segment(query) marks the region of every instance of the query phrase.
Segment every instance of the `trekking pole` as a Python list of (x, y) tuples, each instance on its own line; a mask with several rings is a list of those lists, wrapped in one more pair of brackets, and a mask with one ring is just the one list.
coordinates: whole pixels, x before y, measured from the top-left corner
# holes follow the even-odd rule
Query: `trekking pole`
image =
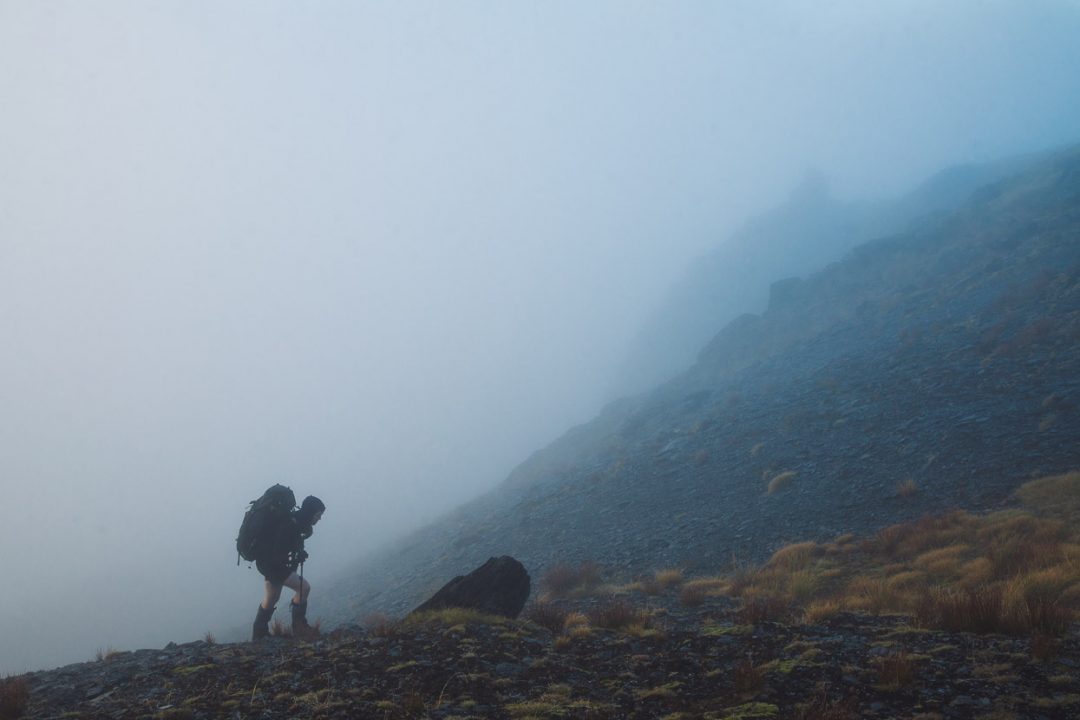
[(300, 602), (301, 606), (304, 601), (303, 593), (304, 585), (303, 576), (303, 572), (304, 562), (302, 561), (300, 565), (300, 588), (299, 592)]

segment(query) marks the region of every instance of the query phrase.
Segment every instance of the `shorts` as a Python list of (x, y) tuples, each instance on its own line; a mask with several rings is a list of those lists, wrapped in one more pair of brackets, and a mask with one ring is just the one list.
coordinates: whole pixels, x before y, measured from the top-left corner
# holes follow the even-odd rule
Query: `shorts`
[(267, 582), (277, 586), (282, 586), (287, 579), (295, 572), (295, 568), (288, 565), (264, 563), (260, 561), (256, 561), (256, 569), (263, 575)]

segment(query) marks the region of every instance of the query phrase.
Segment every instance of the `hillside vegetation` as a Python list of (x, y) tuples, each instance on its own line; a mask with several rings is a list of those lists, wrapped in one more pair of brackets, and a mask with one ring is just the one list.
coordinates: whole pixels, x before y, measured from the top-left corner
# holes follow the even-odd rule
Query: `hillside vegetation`
[(93, 662), (6, 680), (0, 686), (0, 717), (143, 718), (252, 717), (434, 719), (663, 718), (667, 720), (829, 719), (890, 718), (1011, 720), (1030, 717), (1072, 719), (1080, 710), (1080, 633), (1075, 622), (1080, 604), (1080, 472), (1027, 483), (1018, 493), (1022, 506), (988, 514), (950, 513), (890, 527), (869, 538), (844, 537), (828, 543), (804, 542), (782, 548), (761, 566), (709, 577), (688, 577), (678, 568), (663, 569), (617, 585), (596, 564), (554, 566), (544, 579), (545, 596), (516, 621), (453, 608), (401, 618), (375, 617), (309, 642), (278, 638), (259, 644), (220, 645), (203, 641), (157, 650), (106, 653)]

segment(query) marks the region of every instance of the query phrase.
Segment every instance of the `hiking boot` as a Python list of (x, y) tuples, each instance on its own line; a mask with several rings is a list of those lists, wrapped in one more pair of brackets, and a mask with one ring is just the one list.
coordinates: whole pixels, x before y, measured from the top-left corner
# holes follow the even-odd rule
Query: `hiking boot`
[(310, 633), (311, 629), (306, 619), (307, 601), (300, 603), (290, 603), (291, 614), (292, 618), (292, 633), (294, 638), (301, 638), (306, 636)]
[(275, 610), (275, 607), (265, 608), (260, 604), (257, 612), (256, 618), (253, 624), (252, 641), (257, 641), (270, 635), (269, 622)]

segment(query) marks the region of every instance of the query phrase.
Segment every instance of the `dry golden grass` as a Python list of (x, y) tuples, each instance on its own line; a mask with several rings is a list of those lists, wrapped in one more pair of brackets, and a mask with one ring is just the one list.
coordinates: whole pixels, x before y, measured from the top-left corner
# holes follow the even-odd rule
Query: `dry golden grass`
[(23, 717), (29, 701), (29, 685), (24, 677), (9, 677), (0, 679), (0, 720), (13, 720)]
[(699, 606), (705, 602), (707, 598), (721, 595), (725, 593), (729, 586), (729, 582), (722, 578), (712, 577), (714, 578), (697, 578), (684, 583), (680, 591), (679, 598), (681, 603), (689, 608)]
[(828, 619), (846, 610), (842, 601), (838, 599), (829, 599), (827, 600), (816, 600), (809, 603), (805, 608), (803, 616), (803, 622), (807, 624), (816, 624)]
[(914, 662), (906, 651), (901, 650), (882, 657), (877, 663), (878, 686), (885, 690), (895, 691), (911, 684), (914, 678)]
[(587, 594), (594, 591), (600, 587), (602, 580), (600, 567), (595, 563), (588, 561), (584, 561), (575, 566), (563, 564), (559, 564), (552, 567), (545, 573), (541, 581), (541, 585), (547, 594), (553, 597), (561, 597), (573, 594)]
[(534, 604), (525, 613), (526, 619), (548, 630), (554, 636), (559, 635), (565, 627), (568, 611), (549, 602), (540, 601)]
[(1071, 621), (1080, 616), (1080, 472), (1028, 482), (1017, 494), (1025, 507), (984, 515), (958, 511), (887, 527), (871, 538), (860, 541), (849, 535), (825, 544), (802, 542), (779, 549), (764, 566), (754, 569), (742, 568), (731, 576), (725, 592), (744, 600), (744, 612), (753, 616), (774, 615), (783, 603), (799, 606), (810, 623), (844, 610), (878, 613), (889, 612), (909, 613), (927, 626), (964, 628), (978, 632), (1040, 633), (1059, 636)]
[(906, 498), (913, 496), (918, 492), (918, 487), (914, 480), (908, 478), (897, 485), (896, 493), (899, 497)]
[(654, 575), (655, 582), (661, 587), (665, 589), (681, 585), (683, 581), (683, 570), (676, 568), (657, 570)]
[(772, 495), (783, 490), (789, 486), (797, 474), (795, 471), (785, 471), (773, 477), (769, 482), (767, 488), (767, 494)]
[(1027, 483), (1016, 492), (1024, 506), (1032, 512), (1045, 517), (1069, 520), (1080, 517), (1080, 472), (1074, 472), (1063, 475), (1052, 476)]

